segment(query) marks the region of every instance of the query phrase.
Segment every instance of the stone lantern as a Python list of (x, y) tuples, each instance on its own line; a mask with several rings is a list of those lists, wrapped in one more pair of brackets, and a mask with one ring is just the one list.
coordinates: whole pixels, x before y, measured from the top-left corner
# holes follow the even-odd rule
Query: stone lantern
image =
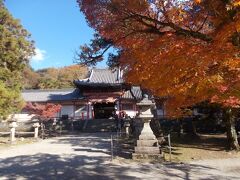
[(150, 126), (150, 122), (153, 117), (154, 117), (151, 110), (152, 110), (153, 107), (155, 107), (155, 103), (154, 103), (149, 99), (148, 95), (145, 94), (144, 97), (137, 105), (140, 111), (138, 117), (136, 118), (140, 118), (142, 120), (143, 124), (143, 128), (139, 136), (139, 138), (137, 141), (137, 145), (135, 148), (135, 153), (132, 154), (133, 159), (137, 160), (140, 159), (151, 159), (155, 160), (162, 159), (162, 157), (160, 149), (158, 145), (158, 141), (153, 133), (153, 132)]
[(16, 121), (17, 121), (14, 117), (8, 122), (10, 122), (9, 126), (10, 130), (10, 142), (13, 143), (16, 139), (15, 140), (15, 135), (16, 127), (18, 126)]

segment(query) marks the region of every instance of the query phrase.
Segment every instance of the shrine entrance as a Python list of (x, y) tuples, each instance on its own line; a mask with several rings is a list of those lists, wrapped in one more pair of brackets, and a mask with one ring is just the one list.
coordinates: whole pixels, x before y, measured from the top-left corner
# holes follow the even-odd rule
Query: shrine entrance
[(108, 119), (113, 116), (113, 111), (115, 111), (115, 103), (96, 103), (96, 105), (95, 103), (93, 107), (94, 109), (94, 115), (95, 119)]

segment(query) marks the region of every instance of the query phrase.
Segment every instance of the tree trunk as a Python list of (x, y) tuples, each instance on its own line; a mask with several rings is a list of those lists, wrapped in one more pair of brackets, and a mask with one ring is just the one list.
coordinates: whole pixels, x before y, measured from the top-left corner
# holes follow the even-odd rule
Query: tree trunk
[(191, 122), (192, 128), (192, 132), (191, 132), (193, 137), (199, 137), (199, 134), (197, 132), (195, 119), (194, 118)]
[(182, 120), (179, 120), (178, 134), (178, 136), (179, 138), (183, 136), (183, 125)]
[(234, 116), (231, 108), (227, 108), (225, 111), (224, 118), (225, 118), (226, 126), (227, 136), (228, 146), (230, 150), (238, 150), (240, 149), (237, 136), (235, 125), (235, 118)]

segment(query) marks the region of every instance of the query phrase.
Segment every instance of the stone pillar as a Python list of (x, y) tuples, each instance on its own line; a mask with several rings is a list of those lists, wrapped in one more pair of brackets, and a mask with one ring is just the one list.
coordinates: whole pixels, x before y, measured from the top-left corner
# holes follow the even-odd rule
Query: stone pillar
[(143, 121), (144, 125), (143, 123), (143, 128), (139, 137), (139, 140), (152, 140), (156, 141), (156, 139), (155, 135), (154, 135), (152, 130), (150, 126), (150, 124), (151, 118), (150, 120), (144, 119), (143, 118), (144, 123)]
[(39, 122), (35, 122), (33, 125), (34, 129), (34, 138), (38, 139), (38, 134), (40, 125)]
[(141, 132), (137, 141), (137, 145), (135, 148), (135, 153), (132, 154), (133, 159), (137, 160), (141, 159), (158, 160), (162, 160), (163, 158), (162, 154), (161, 153), (160, 148), (158, 145), (158, 141), (153, 132), (150, 126), (150, 122), (153, 117), (153, 115), (151, 111), (151, 108), (154, 107), (155, 104), (150, 100), (149, 99), (147, 95), (145, 95), (143, 99), (140, 103), (136, 103), (139, 108), (140, 112), (137, 118), (140, 118), (144, 124)]
[(9, 128), (10, 126), (10, 142), (12, 143), (16, 140), (15, 137), (15, 128), (18, 126), (15, 120), (11, 120), (13, 121), (10, 121)]

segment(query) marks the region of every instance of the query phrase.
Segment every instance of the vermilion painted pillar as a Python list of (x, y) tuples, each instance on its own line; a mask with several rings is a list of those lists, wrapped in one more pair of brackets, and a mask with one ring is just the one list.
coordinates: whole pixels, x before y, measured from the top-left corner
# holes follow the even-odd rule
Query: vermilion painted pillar
[(89, 115), (90, 113), (89, 110), (90, 112), (90, 107), (89, 106), (91, 105), (87, 104), (87, 119), (89, 119)]

